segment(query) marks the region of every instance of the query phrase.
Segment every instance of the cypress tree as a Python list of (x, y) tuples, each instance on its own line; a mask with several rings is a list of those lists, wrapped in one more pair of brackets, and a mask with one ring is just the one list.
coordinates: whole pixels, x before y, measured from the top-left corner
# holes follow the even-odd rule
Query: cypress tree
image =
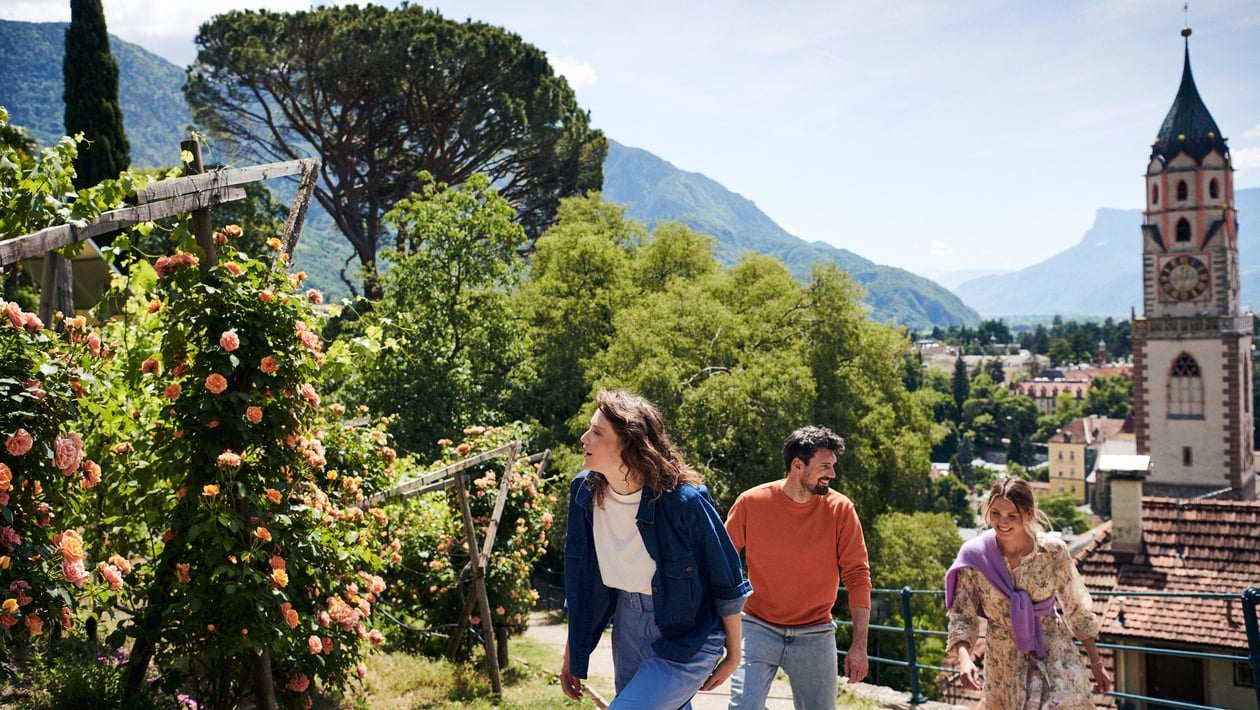
[(124, 129), (122, 112), (118, 100), (118, 67), (110, 52), (109, 39), (101, 0), (71, 0), (71, 22), (66, 32), (63, 71), (64, 77), (65, 127), (67, 135), (83, 133), (89, 144), (81, 145), (75, 164), (77, 175), (73, 184), (81, 189), (118, 176), (129, 167), (129, 146)]

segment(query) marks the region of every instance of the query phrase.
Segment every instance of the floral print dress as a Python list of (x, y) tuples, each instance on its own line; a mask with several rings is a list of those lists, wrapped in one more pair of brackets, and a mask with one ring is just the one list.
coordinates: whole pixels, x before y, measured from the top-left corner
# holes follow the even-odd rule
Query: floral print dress
[(1008, 567), (1015, 588), (1026, 590), (1034, 603), (1057, 593), (1059, 616), (1037, 617), (1043, 632), (1046, 657), (1038, 660), (1033, 652), (1019, 652), (1015, 642), (1009, 600), (990, 585), (979, 570), (970, 567), (959, 570), (956, 590), (949, 614), (948, 653), (962, 642), (975, 649), (980, 623), (979, 611), (982, 607), (988, 622), (984, 660), (984, 691), (987, 710), (1040, 710), (1044, 708), (1092, 710), (1092, 683), (1087, 662), (1073, 642), (1073, 638), (1096, 638), (1102, 622), (1093, 611), (1090, 596), (1063, 541), (1038, 534), (1034, 548), (1013, 571)]

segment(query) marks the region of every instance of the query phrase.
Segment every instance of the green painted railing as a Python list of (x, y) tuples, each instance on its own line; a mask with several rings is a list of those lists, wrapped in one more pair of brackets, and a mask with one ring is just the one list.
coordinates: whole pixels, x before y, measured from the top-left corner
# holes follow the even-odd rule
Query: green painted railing
[[(919, 662), (915, 640), (928, 637), (948, 637), (946, 630), (914, 627), (910, 601), (917, 596), (939, 597), (943, 606), (944, 590), (920, 590), (904, 587), (900, 589), (876, 589), (872, 591), (873, 612), (869, 631), (876, 635), (884, 632), (900, 634), (905, 640), (907, 656), (904, 660), (867, 654), (874, 670), (876, 664), (908, 668), (910, 704), (922, 704), (929, 699), (922, 693), (920, 676), (923, 669), (956, 674), (956, 669)], [(1097, 643), (1099, 649), (1246, 663), (1250, 665), (1257, 710), (1260, 710), (1260, 620), (1257, 609), (1260, 604), (1260, 589), (1249, 587), (1240, 593), (1184, 593), (1180, 592), (1092, 591), (1094, 597), (1118, 596), (1131, 597), (1178, 597), (1220, 599), (1235, 599), (1241, 597), (1248, 648), (1248, 655), (1233, 655), (1156, 647)], [(563, 608), (563, 576), (556, 570), (540, 568), (535, 570), (534, 587), (540, 590), (539, 605), (545, 608), (558, 610)], [(1157, 703), (1160, 707), (1181, 708), (1188, 710), (1237, 710), (1212, 706), (1207, 706), (1113, 690), (1109, 695), (1124, 701)], [(891, 617), (893, 602), (899, 602), (903, 624), (898, 627), (879, 623)], [(851, 621), (836, 619), (839, 624), (851, 627)], [(847, 653), (847, 649), (837, 648), (837, 654), (841, 657)]]
[[(896, 659), (867, 654), (871, 662), (908, 668), (910, 681), (910, 704), (921, 704), (928, 700), (921, 691), (920, 672), (924, 669), (954, 673), (958, 670), (919, 662), (915, 645), (916, 637), (945, 637), (949, 634), (945, 630), (914, 628), (910, 602), (915, 595), (941, 597), (943, 604), (944, 590), (914, 590), (908, 586), (901, 589), (874, 589), (872, 593), (873, 611), (870, 632), (890, 632), (903, 634), (906, 643), (907, 659)], [(1256, 698), (1256, 707), (1260, 710), (1260, 623), (1257, 616), (1257, 607), (1260, 603), (1260, 589), (1249, 587), (1240, 594), (1221, 593), (1146, 592), (1132, 591), (1090, 592), (1095, 597), (1113, 596), (1134, 597), (1174, 597), (1212, 599), (1233, 599), (1241, 597), (1248, 648), (1248, 654), (1244, 656), (1155, 647), (1096, 643), (1099, 649), (1246, 663), (1250, 664), (1253, 688)], [(1117, 691), (1113, 690), (1109, 695), (1124, 700), (1156, 703), (1162, 707), (1184, 708), (1188, 710), (1233, 710)], [(887, 597), (899, 598), (903, 623), (900, 627), (879, 624), (891, 615), (891, 604), (884, 606), (879, 600)], [(847, 653), (847, 649), (838, 648), (837, 653), (841, 657)], [(842, 625), (851, 626), (851, 621), (837, 620)]]

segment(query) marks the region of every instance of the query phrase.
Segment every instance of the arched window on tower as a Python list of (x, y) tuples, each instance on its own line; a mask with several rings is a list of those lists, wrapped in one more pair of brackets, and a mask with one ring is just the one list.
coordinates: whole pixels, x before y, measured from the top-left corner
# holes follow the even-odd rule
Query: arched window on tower
[(1188, 197), (1188, 184), (1183, 180), (1178, 182), (1177, 187), (1177, 201), (1185, 201)]
[(1204, 387), (1200, 368), (1196, 360), (1188, 354), (1183, 353), (1173, 362), (1168, 388), (1168, 418), (1173, 419), (1202, 419), (1204, 414)]
[(1219, 183), (1217, 179), (1213, 178), (1209, 183), (1209, 192), (1210, 198), (1215, 199), (1219, 197), (1220, 190), (1219, 189)]
[(1189, 242), (1191, 239), (1191, 229), (1189, 221), (1185, 218), (1182, 218), (1176, 223), (1175, 238), (1176, 242)]
[(1159, 205), (1159, 189), (1158, 185), (1152, 185), (1151, 194), (1151, 201), (1152, 205)]

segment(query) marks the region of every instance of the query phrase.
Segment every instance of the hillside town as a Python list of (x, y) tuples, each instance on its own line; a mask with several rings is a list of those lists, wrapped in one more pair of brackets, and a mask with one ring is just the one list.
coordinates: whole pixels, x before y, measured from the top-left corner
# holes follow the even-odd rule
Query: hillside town
[[(797, 244), (743, 251), (704, 230), (710, 215), (678, 214), (646, 225), (601, 192), (614, 162), (626, 184), (680, 180), (607, 140), (533, 46), (499, 27), (451, 21), (417, 6), (225, 13), (202, 27), (203, 52), (187, 75), (188, 119), (277, 163), (203, 165), (204, 134), (179, 143), (182, 166), (152, 176), (130, 168), (115, 86), (104, 111), (85, 101), (118, 80), (99, 0), (78, 0), (68, 27), (18, 29), (64, 35), (66, 123), (88, 122), (53, 146), (39, 146), (0, 102), (0, 400), (0, 705), (25, 707), (282, 708), (611, 706), (626, 689), (628, 648), (614, 620), (635, 604), (649, 658), (683, 588), (708, 656), (672, 707), (739, 707), (748, 670), (749, 608), (752, 596), (752, 529), (780, 544), (806, 524), (793, 517), (772, 535), (747, 520), (748, 492), (787, 491), (808, 469), (817, 477), (794, 503), (827, 501), (845, 514), (786, 544), (823, 550), (821, 622), (781, 624), (785, 647), (819, 625), (828, 683), (834, 641), (840, 707), (998, 710), (996, 684), (1022, 685), (1021, 707), (1059, 707), (1040, 629), (1085, 618), (1098, 629), (1060, 647), (1091, 674), (1080, 703), (1121, 710), (1260, 710), (1260, 489), (1257, 485), (1257, 318), (1241, 294), (1240, 254), (1260, 243), (1240, 226), (1234, 155), (1194, 81), (1189, 26), (1173, 101), (1134, 171), (1142, 170), (1141, 297), (1128, 318), (979, 316), (944, 288), (875, 269), (818, 248), (803, 265)], [(1002, 577), (964, 556), (1001, 533), (1030, 547), (988, 562), (1005, 569), (1005, 621), (977, 606), (971, 637), (954, 580), (958, 567)], [(1011, 583), (1025, 558), (1056, 549), (1076, 586), (1035, 600)], [(318, 46), (311, 56), (345, 50), (346, 66), (305, 68), (327, 82), (313, 107), (276, 74), (299, 64), (284, 52)], [(786, 664), (765, 675), (768, 709), (806, 706)], [(390, 82), (402, 56), (434, 51), (424, 82)], [(486, 134), (438, 139), (428, 120), (446, 111)], [(304, 263), (349, 288), (338, 304), (311, 285)], [(459, 54), (483, 43), (511, 49), (483, 66)], [(788, 587), (803, 573), (776, 557), (769, 579)], [(494, 85), (495, 102), (451, 97), (479, 82)], [(1012, 682), (1004, 642), (1033, 670)], [(1013, 604), (1024, 604), (1035, 645), (1014, 624)], [(434, 48), (389, 42), (448, 33)], [(574, 672), (573, 639), (592, 640)], [(340, 108), (380, 89), (381, 104)], [(338, 31), (375, 40), (344, 48)], [(318, 241), (301, 238), (310, 208)], [(282, 200), (262, 185), (286, 178)], [(668, 584), (673, 606), (652, 608)], [(1002, 492), (1018, 485), (1031, 507)]]

